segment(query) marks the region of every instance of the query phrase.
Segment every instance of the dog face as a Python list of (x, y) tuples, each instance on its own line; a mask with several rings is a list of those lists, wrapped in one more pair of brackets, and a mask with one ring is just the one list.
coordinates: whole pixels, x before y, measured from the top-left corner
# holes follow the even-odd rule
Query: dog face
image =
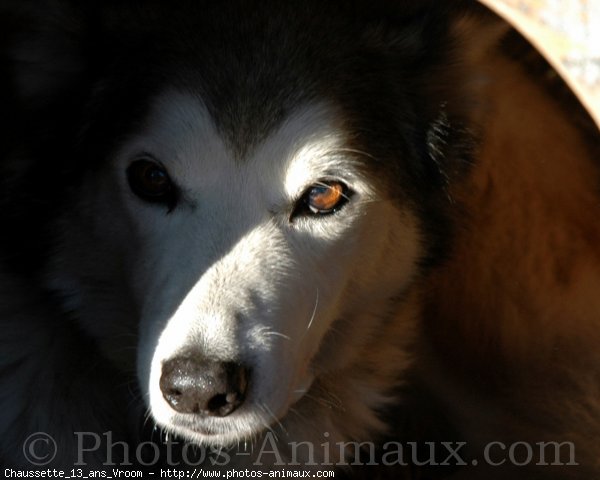
[[(401, 295), (416, 274), (421, 251), (417, 221), (408, 206), (398, 206), (388, 192), (389, 186), (367, 171), (364, 152), (354, 151), (334, 105), (314, 104), (299, 108), (244, 158), (238, 158), (217, 131), (200, 98), (172, 91), (158, 97), (143, 129), (126, 142), (111, 160), (110, 168), (95, 174), (82, 190), (92, 194), (83, 201), (92, 208), (88, 215), (96, 220), (91, 229), (101, 236), (94, 244), (108, 244), (107, 251), (124, 262), (127, 272), (122, 291), (132, 293), (127, 309), (135, 311), (139, 319), (138, 377), (155, 419), (163, 427), (198, 442), (222, 444), (249, 438), (285, 416), (289, 408), (308, 392), (316, 376), (347, 368), (356, 360), (359, 345), (388, 314), (392, 300)], [(166, 175), (175, 200), (158, 201), (137, 191), (139, 182), (153, 183), (144, 175)], [(116, 331), (106, 332), (107, 324), (91, 322), (86, 325), (113, 353)], [(99, 300), (93, 286), (81, 285), (78, 278), (71, 299), (86, 291), (95, 306)], [(354, 331), (336, 332), (336, 321), (343, 319)], [(90, 299), (83, 299), (76, 309), (85, 309)]]
[[(139, 379), (149, 398), (153, 415), (160, 424), (197, 441), (223, 444), (249, 437), (285, 415), (290, 406), (308, 392), (316, 375), (347, 368), (356, 353), (350, 351), (387, 313), (390, 298), (402, 293), (416, 272), (416, 262), (421, 256), (417, 223), (409, 209), (396, 206), (387, 193), (385, 183), (373, 178), (365, 167), (364, 152), (353, 150), (335, 106), (322, 103), (302, 106), (243, 158), (238, 158), (217, 131), (199, 97), (170, 90), (157, 97), (143, 128), (115, 153), (108, 168), (94, 175), (82, 190), (88, 192), (85, 202), (93, 210), (94, 230), (105, 237), (101, 244), (129, 245), (118, 254), (127, 265), (127, 286), (140, 317), (138, 359)], [(343, 318), (356, 326), (356, 331), (329, 336), (337, 319)]]
[[(448, 232), (446, 185), (462, 167), (462, 132), (463, 112), (452, 70), (438, 83), (439, 67), (454, 50), (445, 9), (420, 12), (418, 4), (391, 9), (349, 5), (345, 2), (309, 3), (299, 10), (276, 2), (258, 2), (251, 10), (243, 2), (218, 5), (191, 2), (176, 12), (157, 4), (140, 16), (136, 8), (105, 12), (91, 31), (88, 51), (69, 54), (59, 65), (52, 87), (66, 79), (40, 103), (40, 82), (27, 82), (20, 95), (41, 120), (60, 110), (56, 121), (38, 128), (53, 132), (29, 154), (37, 158), (42, 150), (59, 168), (49, 169), (37, 195), (43, 198), (48, 184), (63, 185), (64, 194), (54, 201), (50, 225), (55, 241), (45, 269), (48, 286), (60, 295), (64, 306), (114, 363), (127, 369), (132, 362), (129, 356), (134, 338), (138, 379), (157, 423), (197, 442), (224, 444), (247, 438), (284, 419), (292, 407), (315, 395), (314, 386), (323, 376), (343, 376), (358, 368), (366, 378), (381, 376), (378, 386), (396, 375), (377, 373), (385, 367), (362, 357), (378, 343), (383, 328), (396, 320), (400, 303), (427, 260), (437, 256)], [(353, 400), (369, 411), (386, 392), (376, 390)], [(403, 346), (412, 334), (411, 326), (385, 343)], [(317, 415), (325, 421), (336, 413), (322, 408)], [(37, 78), (35, 72), (20, 72), (20, 78)], [(393, 352), (386, 365), (400, 357)], [(24, 47), (14, 55), (28, 56)]]

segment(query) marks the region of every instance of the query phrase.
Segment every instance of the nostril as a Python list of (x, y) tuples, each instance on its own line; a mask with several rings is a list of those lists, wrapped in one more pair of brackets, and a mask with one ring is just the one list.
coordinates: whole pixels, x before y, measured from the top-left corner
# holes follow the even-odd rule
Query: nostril
[(208, 401), (207, 406), (207, 411), (218, 416), (225, 416), (232, 412), (243, 402), (244, 398), (243, 394), (240, 392), (231, 392), (229, 393), (225, 393), (217, 394)]
[(160, 388), (167, 403), (176, 411), (182, 413), (194, 413), (209, 416), (225, 416), (230, 414), (242, 404), (245, 399), (248, 383), (248, 370), (237, 363), (212, 361), (201, 357), (184, 356), (186, 357), (176, 357), (164, 362), (160, 381)]
[(169, 402), (171, 403), (175, 403), (179, 401), (183, 394), (180, 390), (174, 389), (170, 389), (163, 393), (164, 396), (169, 397)]
[(227, 408), (234, 403), (232, 402), (228, 402), (227, 398), (231, 396), (231, 394), (218, 394), (213, 397), (208, 401), (207, 407), (207, 411), (216, 412)]
[(225, 391), (220, 392), (209, 399), (206, 406), (206, 410), (213, 416), (225, 416), (231, 413), (244, 402), (247, 386), (247, 370), (238, 364), (228, 363), (224, 365), (226, 371), (227, 381)]

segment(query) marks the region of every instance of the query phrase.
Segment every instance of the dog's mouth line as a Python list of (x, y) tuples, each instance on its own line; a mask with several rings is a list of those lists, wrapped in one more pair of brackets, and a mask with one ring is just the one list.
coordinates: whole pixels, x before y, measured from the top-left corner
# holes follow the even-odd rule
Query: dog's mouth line
[[(225, 437), (229, 443), (239, 441), (244, 441), (245, 439), (271, 431), (276, 428), (283, 428), (282, 423), (288, 414), (290, 409), (297, 401), (289, 402), (286, 407), (275, 413), (266, 405), (255, 405), (256, 409), (251, 416), (252, 420), (249, 425), (248, 421), (241, 418), (233, 419), (208, 419), (197, 416), (185, 416), (179, 415), (172, 417), (168, 423), (168, 428), (183, 434), (201, 435), (207, 439), (217, 439)], [(240, 426), (245, 424), (245, 429)]]
[[(234, 427), (232, 423), (228, 425), (220, 425), (221, 426), (203, 424), (201, 421), (193, 421), (192, 419), (174, 418), (169, 423), (170, 427), (176, 430), (180, 429), (186, 432), (197, 434), (208, 437), (230, 436), (238, 433), (238, 429)], [(227, 428), (227, 426), (231, 427)]]
[(198, 434), (203, 438), (199, 441), (205, 440), (207, 444), (232, 445), (246, 440), (264, 432), (269, 430), (270, 427), (264, 426), (260, 426), (260, 428), (252, 429), (245, 431), (233, 428), (227, 430), (219, 429), (217, 430), (212, 428), (191, 423), (187, 421), (183, 422), (179, 421), (174, 421), (169, 425), (169, 429), (178, 435), (185, 437), (195, 437), (198, 442)]
[[(175, 429), (180, 428), (190, 431), (194, 433), (208, 436), (235, 435), (241, 438), (247, 435), (255, 434), (257, 430), (267, 430), (271, 427), (280, 423), (285, 415), (287, 415), (288, 408), (284, 409), (283, 414), (274, 415), (270, 408), (263, 404), (257, 404), (254, 412), (250, 409), (245, 409), (245, 412), (236, 412), (235, 418), (206, 418), (195, 414), (185, 415), (178, 414), (172, 417), (168, 424)], [(251, 428), (247, 432), (238, 425), (247, 424), (248, 419), (252, 419), (252, 423), (256, 423), (256, 428)]]

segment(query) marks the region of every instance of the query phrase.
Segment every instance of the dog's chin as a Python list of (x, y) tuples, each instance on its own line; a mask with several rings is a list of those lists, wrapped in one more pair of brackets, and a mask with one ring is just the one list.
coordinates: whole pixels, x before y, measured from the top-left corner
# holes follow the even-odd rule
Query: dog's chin
[(186, 441), (199, 445), (225, 447), (234, 446), (250, 438), (255, 438), (267, 429), (266, 425), (257, 424), (255, 425), (251, 422), (247, 422), (242, 419), (235, 421), (225, 421), (218, 424), (186, 419), (174, 418), (170, 423), (160, 425), (167, 431), (177, 436)]

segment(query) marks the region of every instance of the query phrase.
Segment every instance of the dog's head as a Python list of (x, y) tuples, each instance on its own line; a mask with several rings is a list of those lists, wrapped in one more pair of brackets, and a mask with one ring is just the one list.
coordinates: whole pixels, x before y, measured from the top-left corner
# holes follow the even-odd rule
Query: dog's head
[[(36, 186), (29, 197), (42, 198), (56, 185), (64, 190), (40, 210), (53, 220), (47, 224), (55, 239), (46, 271), (52, 289), (59, 292), (72, 315), (118, 365), (127, 365), (121, 350), (137, 338), (137, 373), (157, 423), (196, 441), (223, 444), (249, 437), (283, 419), (295, 404), (326, 395), (323, 378), (334, 384), (355, 379), (362, 390), (338, 401), (345, 406), (320, 408), (315, 422), (327, 422), (346, 406), (359, 405), (368, 421), (386, 390), (369, 392), (385, 363), (397, 363), (392, 370), (399, 373), (407, 362), (402, 350), (412, 338), (413, 323), (400, 320), (404, 300), (424, 268), (440, 256), (449, 233), (447, 186), (466, 167), (465, 128), (470, 110), (456, 40), (448, 11), (428, 2), (363, 5), (359, 2), (307, 2), (298, 7), (268, 2), (187, 2), (176, 11), (157, 2), (92, 12), (89, 16), (75, 10), (56, 19), (63, 36), (46, 38), (55, 26), (11, 48), (21, 130), (38, 138), (11, 157), (35, 158), (21, 182)], [(373, 360), (373, 350), (383, 343), (397, 346), (388, 359)]]

